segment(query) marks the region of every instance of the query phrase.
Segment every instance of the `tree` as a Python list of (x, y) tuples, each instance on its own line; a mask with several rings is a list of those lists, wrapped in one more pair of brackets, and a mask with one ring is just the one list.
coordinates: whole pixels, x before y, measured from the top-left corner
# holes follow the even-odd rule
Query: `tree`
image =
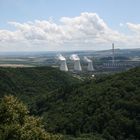
[(28, 140), (58, 140), (62, 139), (62, 137), (57, 135), (51, 135), (51, 134), (46, 132), (43, 125), (42, 124), (41, 118), (32, 116), (29, 115), (29, 112), (26, 106), (15, 97), (10, 95), (11, 96), (5, 96), (5, 97), (1, 99), (0, 106), (0, 139), (3, 140)]

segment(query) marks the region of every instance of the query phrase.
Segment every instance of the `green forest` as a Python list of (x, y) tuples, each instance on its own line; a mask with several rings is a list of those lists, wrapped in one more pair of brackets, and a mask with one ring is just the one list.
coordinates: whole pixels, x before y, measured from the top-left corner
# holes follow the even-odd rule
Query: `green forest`
[(99, 76), (94, 79), (86, 79), (83, 81), (78, 80), (68, 73), (60, 71), (54, 68), (46, 67), (37, 67), (33, 68), (0, 68), (0, 99), (1, 97), (0, 106), (0, 139), (5, 140), (80, 140), (140, 140), (140, 67), (129, 70), (126, 72), (109, 75)]

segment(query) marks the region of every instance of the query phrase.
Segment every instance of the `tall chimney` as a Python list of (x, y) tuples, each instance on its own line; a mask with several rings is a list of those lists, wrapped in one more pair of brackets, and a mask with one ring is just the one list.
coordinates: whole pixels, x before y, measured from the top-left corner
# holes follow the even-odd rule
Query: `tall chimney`
[(112, 43), (112, 63), (114, 66), (115, 58), (115, 54), (114, 43)]

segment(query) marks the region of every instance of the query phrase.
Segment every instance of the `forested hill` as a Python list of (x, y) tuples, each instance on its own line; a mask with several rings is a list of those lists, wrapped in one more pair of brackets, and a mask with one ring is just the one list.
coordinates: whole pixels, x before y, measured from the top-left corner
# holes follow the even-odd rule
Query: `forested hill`
[(10, 94), (15, 95), (25, 100), (25, 101), (30, 103), (33, 99), (33, 103), (35, 98), (43, 98), (44, 95), (55, 92), (63, 88), (79, 82), (78, 80), (74, 78), (70, 75), (68, 73), (62, 72), (54, 68), (48, 67), (34, 67), (32, 68), (0, 68), (0, 97), (1, 97), (6, 94)]
[(140, 138), (140, 72), (140, 68), (135, 68), (126, 72), (121, 73), (103, 77), (92, 80), (87, 80), (83, 82), (80, 82), (67, 73), (62, 72), (56, 69), (45, 67), (41, 67), (37, 68), (0, 68), (0, 85), (1, 97), (5, 94), (13, 94), (17, 96), (29, 104), (30, 109), (32, 114), (42, 116), (44, 121), (45, 127), (48, 132), (59, 133), (66, 135), (66, 140), (95, 140), (93, 139), (100, 140), (139, 140)]
[(58, 94), (54, 94), (49, 98), (44, 101), (45, 107), (42, 101), (39, 105), (40, 107), (39, 114), (42, 110), (42, 115), (45, 121), (47, 130), (71, 135), (80, 136), (84, 134), (88, 134), (91, 140), (95, 138), (91, 137), (97, 135), (98, 139), (115, 140), (123, 140), (127, 139), (132, 140), (140, 139), (140, 79), (140, 68), (136, 68), (126, 72), (106, 77), (91, 81), (87, 81), (86, 83), (82, 83), (79, 87), (75, 88), (72, 90), (66, 89)]

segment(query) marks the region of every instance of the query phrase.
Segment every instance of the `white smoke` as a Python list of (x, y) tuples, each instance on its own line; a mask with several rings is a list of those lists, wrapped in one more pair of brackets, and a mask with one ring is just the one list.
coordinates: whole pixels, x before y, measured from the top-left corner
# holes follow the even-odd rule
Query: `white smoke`
[(93, 61), (88, 58), (89, 57), (84, 56), (84, 60), (87, 62), (91, 62)]
[(79, 56), (76, 54), (72, 54), (70, 57), (71, 60), (76, 61), (80, 60)]
[(66, 61), (66, 59), (63, 55), (59, 54), (58, 56), (57, 54), (57, 59), (61, 61)]

